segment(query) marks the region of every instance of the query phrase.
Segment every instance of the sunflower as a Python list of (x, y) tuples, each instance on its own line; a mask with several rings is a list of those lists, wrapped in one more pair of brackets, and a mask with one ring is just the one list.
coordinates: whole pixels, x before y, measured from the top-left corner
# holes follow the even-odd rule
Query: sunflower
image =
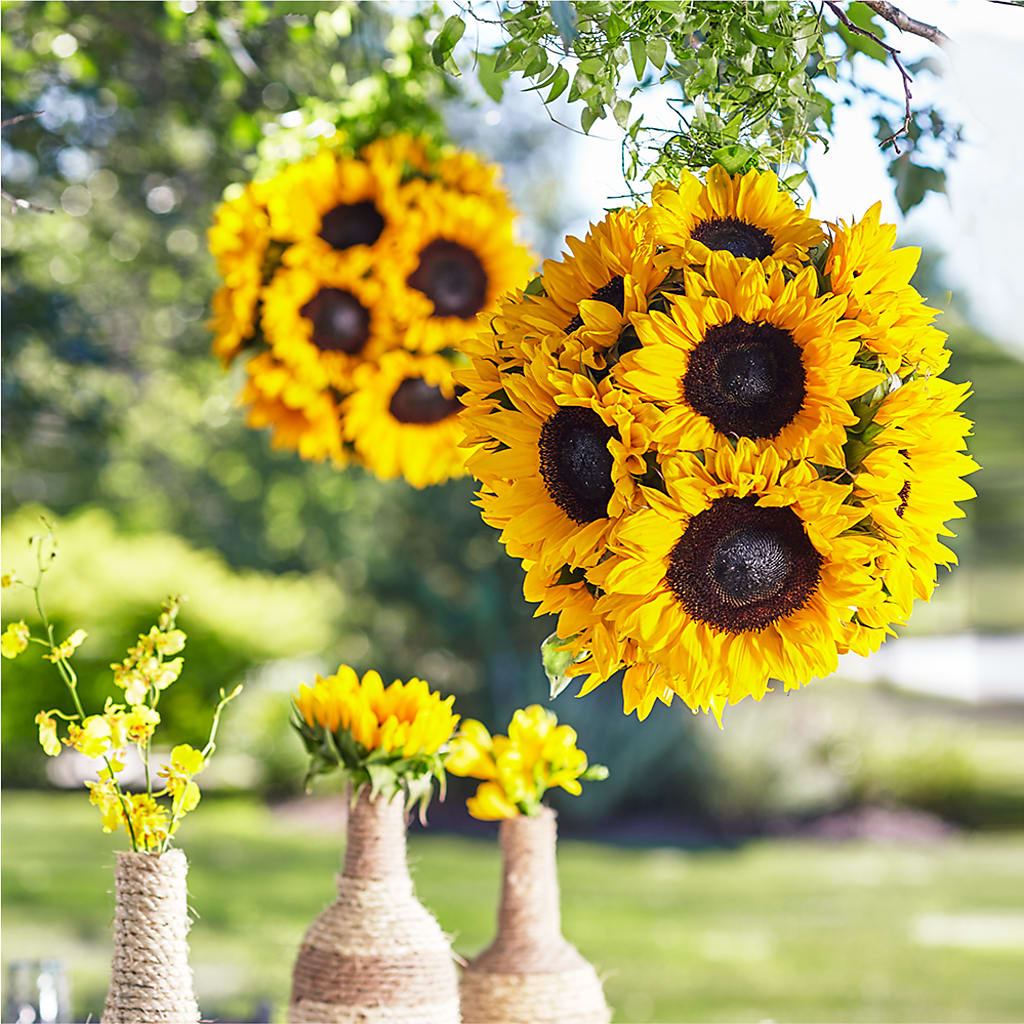
[(501, 294), (523, 285), (533, 261), (527, 249), (516, 241), (513, 230), (514, 223), (510, 208), (481, 196), (457, 194), (438, 183), (416, 182), (407, 185), (409, 205), (400, 231), (388, 253), (388, 269), (402, 283), (394, 305), (395, 316), (402, 327), (405, 347), (422, 352), (435, 352), (448, 347), (458, 347), (473, 331), (477, 314), (492, 309)]
[(941, 373), (948, 365), (950, 353), (944, 346), (946, 335), (931, 324), (937, 312), (926, 306), (922, 296), (909, 284), (918, 264), (921, 249), (914, 247), (895, 249), (896, 226), (880, 224), (881, 203), (875, 203), (861, 219), (848, 226), (841, 221), (834, 228), (834, 236), (825, 266), (832, 291), (849, 299), (848, 315), (859, 323), (864, 346), (879, 357), (888, 372), (905, 376), (913, 372)]
[(375, 277), (358, 273), (337, 263), (321, 266), (311, 265), (279, 268), (263, 292), (262, 326), (265, 339), (278, 360), (297, 369), (311, 379), (321, 379), (335, 389), (345, 392), (351, 388), (354, 369), (399, 344), (388, 312), (389, 302), (385, 284)]
[(292, 724), (304, 742), (311, 759), (307, 777), (339, 769), (351, 783), (354, 796), (365, 789), (388, 800), (401, 790), (425, 807), (431, 795), (434, 779), (443, 784), (447, 745), (461, 717), (452, 710), (454, 697), (443, 698), (422, 679), (396, 680), (386, 687), (377, 671), (368, 671), (361, 677), (349, 666), (343, 665), (333, 674), (324, 678), (317, 676), (313, 686), (301, 685), (293, 700)]
[(361, 462), (381, 479), (390, 479), (401, 476), (414, 487), (420, 488), (464, 475), (466, 453), (460, 446), (465, 434), (456, 414), (460, 408), (450, 361), (437, 354), (415, 355), (402, 349), (383, 355), (377, 364), (364, 364), (354, 378), (352, 391), (343, 405), (343, 433)]
[(760, 452), (750, 440), (742, 439), (735, 450), (728, 446), (678, 460), (665, 478), (666, 493), (649, 491), (650, 506), (621, 521), (610, 544), (613, 555), (587, 574), (603, 592), (596, 611), (612, 622), (617, 632), (639, 643), (649, 663), (665, 670), (650, 685), (673, 689), (691, 708), (720, 710), (748, 696), (761, 700), (774, 678), (790, 689), (835, 670), (842, 637), (854, 607), (869, 608), (881, 599), (881, 588), (870, 567), (883, 542), (853, 529), (865, 511), (848, 502), (851, 486), (823, 481), (809, 462), (784, 460), (773, 448)]
[(732, 175), (716, 164), (708, 172), (705, 185), (685, 171), (678, 186), (663, 182), (655, 186), (652, 197), (652, 213), (659, 244), (666, 247), (669, 257), (675, 265), (705, 262), (711, 252), (727, 252), (739, 259), (759, 261), (766, 269), (778, 264), (797, 272), (808, 263), (809, 250), (825, 240), (820, 223), (796, 205), (792, 197), (780, 189), (777, 177), (773, 172), (752, 170), (742, 175)]
[(524, 595), (558, 623), (544, 650), (555, 693), (576, 676), (585, 695), (613, 675), (621, 675), (624, 711), (642, 716), (677, 697), (720, 716), (726, 704), (766, 693), (773, 678), (789, 689), (832, 671), (841, 652), (873, 650), (934, 589), (937, 566), (953, 559), (939, 539), (972, 490), (960, 478), (976, 466), (963, 449), (970, 423), (955, 411), (965, 391), (936, 377), (948, 357), (920, 297), (909, 284), (917, 254), (893, 249), (894, 233), (878, 225), (878, 211), (825, 237), (818, 222), (783, 192), (773, 174), (730, 175), (715, 167), (704, 185), (688, 174), (678, 186), (656, 185), (652, 207), (613, 213), (520, 293), (506, 297), (464, 349), (471, 366), (459, 372), (470, 470), (481, 482), (478, 504), (510, 553), (524, 562)]
[(887, 396), (873, 418), (878, 430), (854, 477), (854, 493), (868, 512), (876, 530), (891, 545), (877, 566), (890, 601), (885, 618), (860, 615), (856, 621), (869, 630), (862, 639), (877, 648), (890, 622), (906, 623), (915, 599), (929, 601), (936, 585), (938, 567), (956, 565), (956, 556), (939, 538), (956, 536), (945, 524), (965, 514), (957, 503), (975, 497), (975, 491), (963, 478), (979, 468), (965, 450), (972, 423), (957, 410), (969, 393), (969, 384), (957, 385), (938, 377), (913, 379)]
[(291, 246), (285, 260), (292, 266), (318, 265), (337, 273), (367, 270), (382, 256), (404, 212), (397, 199), (405, 162), (374, 154), (370, 160), (339, 156), (326, 146), (315, 156), (288, 167), (266, 186), (270, 228), (273, 238)]
[(341, 439), (338, 407), (330, 391), (302, 380), (293, 369), (277, 362), (271, 353), (265, 352), (252, 358), (246, 366), (246, 383), (239, 399), (240, 404), (248, 406), (246, 421), (252, 429), (272, 428), (272, 448), (294, 450), (303, 458), (315, 461), (331, 460), (339, 468), (349, 460)]
[(506, 345), (523, 351), (535, 345), (557, 355), (564, 367), (604, 369), (611, 349), (618, 343), (633, 314), (646, 312), (650, 299), (666, 279), (667, 270), (655, 261), (656, 247), (647, 208), (616, 210), (592, 226), (583, 240), (570, 236), (566, 243), (569, 251), (559, 260), (546, 260), (540, 276), (518, 304), (506, 307), (500, 330)]
[(214, 297), (215, 350), (227, 364), (245, 347), (254, 355), (244, 394), (250, 424), (275, 426), (274, 445), (297, 448), (306, 457), (360, 462), (388, 477), (408, 472), (418, 488), (462, 473), (466, 455), (456, 447), (464, 437), (453, 416), (456, 405), (452, 373), (458, 358), (456, 347), (472, 332), (478, 312), (492, 313), (502, 292), (524, 285), (532, 258), (514, 237), (516, 215), (493, 167), (468, 153), (434, 147), (413, 135), (395, 134), (352, 151), (338, 134), (316, 155), (285, 168), (268, 181), (246, 187), (219, 209), (209, 239), (225, 282)]
[(843, 467), (846, 429), (859, 419), (849, 405), (886, 379), (881, 373), (856, 365), (858, 325), (842, 318), (847, 301), (839, 296), (818, 297), (816, 271), (809, 267), (788, 280), (777, 266), (767, 277), (760, 262), (739, 260), (727, 252), (709, 254), (703, 276), (687, 271), (685, 296), (669, 296), (668, 312), (631, 318), (641, 346), (624, 354), (613, 370), (616, 381), (645, 401), (653, 402), (664, 414), (656, 432), (656, 442), (664, 448), (694, 451), (723, 443), (729, 438), (745, 438), (789, 452), (800, 452), (830, 466)]
[(485, 485), (479, 497), (484, 520), (502, 531), (501, 539), (510, 555), (542, 563), (545, 568), (588, 566), (600, 556), (615, 518), (631, 505), (636, 489), (635, 477), (646, 473), (645, 454), (650, 446), (650, 431), (644, 427), (628, 394), (613, 389), (609, 380), (594, 383), (590, 377), (559, 368), (551, 358), (538, 357), (504, 381), (504, 406), (488, 413), (484, 427), (492, 442), (471, 454), (467, 468)]
[(215, 294), (213, 300), (213, 316), (209, 325), (214, 333), (213, 350), (225, 365), (229, 365), (253, 334), (264, 260), (270, 239), (265, 190), (259, 185), (249, 185), (219, 206), (213, 223), (208, 232), (208, 244), (224, 284)]

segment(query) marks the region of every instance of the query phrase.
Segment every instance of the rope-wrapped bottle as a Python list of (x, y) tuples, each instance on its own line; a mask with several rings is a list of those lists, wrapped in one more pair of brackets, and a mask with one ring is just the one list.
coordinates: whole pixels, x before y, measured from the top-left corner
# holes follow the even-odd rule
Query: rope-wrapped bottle
[(187, 859), (182, 851), (176, 849), (160, 854), (118, 852), (115, 870), (116, 902), (111, 982), (102, 1017), (103, 1024), (194, 1024), (199, 1021), (199, 1010), (193, 990), (193, 978), (188, 959)]
[(562, 936), (556, 862), (556, 817), (552, 810), (544, 806), (536, 816), (518, 816), (501, 821), (500, 840), (503, 858), (503, 883), (495, 942), (468, 965), (461, 978), (461, 999), (463, 1022), (476, 1024), (608, 1024), (610, 1014), (598, 975), (580, 953)]
[(343, 872), (337, 877), (338, 899), (321, 913), (304, 936), (294, 968), (289, 1019), (294, 1024), (400, 1024), (459, 1024), (457, 978), (450, 944), (435, 919), (416, 899), (407, 865), (404, 803), (400, 794), (390, 801), (370, 798), (364, 789), (350, 814)]

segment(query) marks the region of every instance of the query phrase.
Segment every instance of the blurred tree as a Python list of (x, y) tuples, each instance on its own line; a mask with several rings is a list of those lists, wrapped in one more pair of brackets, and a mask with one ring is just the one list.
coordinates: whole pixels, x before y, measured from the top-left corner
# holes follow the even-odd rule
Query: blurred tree
[[(420, 674), (458, 695), (464, 712), (496, 721), (547, 690), (535, 651), (548, 631), (521, 598), (521, 573), (473, 508), (471, 480), (419, 492), (354, 471), (342, 473), (269, 450), (266, 437), (246, 429), (233, 405), (239, 378), (225, 375), (209, 351), (208, 302), (216, 281), (203, 234), (223, 187), (274, 161), (293, 157), (340, 121), (358, 139), (387, 126), (442, 133), (441, 111), (455, 87), (433, 67), (425, 40), (430, 7), (399, 18), (389, 4), (7, 3), (3, 8), (3, 118), (40, 112), (12, 126), (3, 141), (5, 189), (55, 214), (4, 213), (3, 352), (4, 501), (7, 512), (34, 501), (61, 515), (89, 504), (108, 509), (128, 533), (168, 533), (220, 552), (234, 568), (331, 574), (338, 586), (335, 606), (322, 608), (337, 640), (312, 651), (305, 643), (292, 651), (379, 667), (385, 675)], [(256, 641), (233, 648), (222, 632), (201, 618), (193, 627), (191, 678), (199, 708), (205, 695), (269, 656)], [(145, 624), (149, 606), (117, 602), (107, 574), (101, 587), (77, 583), (108, 623), (85, 665), (90, 687), (105, 689), (105, 662)], [(152, 580), (150, 606), (159, 603), (163, 578), (144, 549), (113, 562)], [(6, 765), (14, 765), (35, 743), (27, 723), (17, 722), (4, 732)], [(563, 715), (619, 716), (617, 688), (610, 687), (588, 710), (566, 698)], [(675, 714), (637, 765), (647, 768), (653, 752), (679, 746)], [(635, 721), (609, 732), (604, 749), (640, 740)], [(76, 529), (76, 540), (120, 552), (120, 541)], [(522, 159), (539, 135), (520, 126), (513, 137)], [(186, 589), (227, 593), (202, 573)], [(187, 733), (194, 723), (186, 701), (175, 712)], [(75, 609), (57, 598), (53, 608), (64, 623)], [(4, 692), (18, 681), (5, 672)]]

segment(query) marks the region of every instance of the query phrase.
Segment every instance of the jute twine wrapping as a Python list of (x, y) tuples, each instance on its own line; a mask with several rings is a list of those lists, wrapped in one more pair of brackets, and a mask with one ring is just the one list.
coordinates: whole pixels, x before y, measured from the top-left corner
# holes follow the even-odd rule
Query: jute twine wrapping
[(406, 860), (405, 817), (401, 795), (391, 802), (369, 799), (364, 791), (350, 815), (343, 873), (337, 877), (338, 899), (315, 920), (304, 937), (294, 968), (289, 1019), (294, 1024), (392, 1024), (459, 1024), (457, 978), (450, 945), (434, 918), (415, 898)]
[(497, 935), (492, 945), (466, 967), (460, 985), (463, 1021), (467, 1024), (607, 1024), (611, 1015), (595, 970), (562, 935), (556, 863), (556, 821), (554, 812), (544, 807), (539, 815), (505, 819), (499, 827), (504, 869)]
[(118, 854), (115, 868), (116, 904), (114, 923), (114, 952), (111, 971), (111, 982), (102, 1017), (103, 1024), (193, 1024), (199, 1020), (199, 1010), (193, 991), (193, 976), (188, 960), (187, 932), (190, 926), (187, 907), (187, 861), (181, 850), (173, 850), (159, 855), (126, 852)]

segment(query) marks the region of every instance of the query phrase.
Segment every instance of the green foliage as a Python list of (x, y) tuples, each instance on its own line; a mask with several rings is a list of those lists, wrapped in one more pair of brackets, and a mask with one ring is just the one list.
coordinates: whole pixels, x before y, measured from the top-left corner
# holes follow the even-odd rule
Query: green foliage
[[(865, 35), (823, 17), (824, 6), (805, 0), (793, 3), (769, 0), (747, 3), (676, 0), (630, 4), (576, 0), (546, 4), (498, 4), (502, 42), (495, 50), (474, 53), (487, 94), (500, 96), (500, 81), (518, 72), (550, 105), (568, 89), (568, 103), (579, 105), (579, 123), (584, 133), (609, 114), (624, 133), (624, 173), (630, 183), (642, 173), (647, 179), (676, 178), (681, 169), (702, 170), (718, 162), (733, 174), (752, 167), (803, 168), (809, 147), (829, 144), (835, 102), (859, 90), (874, 96), (880, 109), (879, 119), (887, 123), (902, 106), (899, 74), (893, 80), (900, 93), (889, 98), (856, 85), (851, 71), (857, 54), (887, 62), (891, 55), (870, 36), (884, 39), (885, 31), (863, 3), (849, 3), (846, 15)], [(891, 148), (899, 198), (905, 210), (920, 201), (928, 190), (944, 190), (944, 171), (918, 164), (911, 155), (925, 120), (939, 118), (928, 109), (911, 115), (910, 149)], [(633, 105), (639, 94), (656, 89), (678, 119), (678, 128), (654, 128)], [(465, 28), (462, 18), (450, 17), (434, 41), (434, 62), (449, 70), (459, 63), (453, 49)], [(945, 142), (957, 141), (958, 129), (945, 131)], [(803, 176), (798, 171), (789, 182), (793, 188)], [(487, 22), (470, 4), (468, 14)]]
[[(118, 531), (108, 514), (95, 510), (55, 523), (62, 553), (46, 576), (46, 604), (58, 638), (73, 628), (84, 628), (89, 637), (74, 655), (82, 704), (99, 709), (112, 688), (110, 667), (150, 624), (161, 595), (180, 592), (188, 596), (179, 621), (189, 635), (187, 664), (180, 680), (166, 692), (160, 706), (167, 735), (201, 748), (209, 730), (210, 709), (222, 689), (229, 689), (260, 664), (302, 654), (322, 656), (345, 631), (338, 624), (346, 602), (336, 585), (322, 574), (287, 578), (255, 572), (232, 572), (216, 554), (196, 550), (172, 535), (131, 536)], [(40, 707), (65, 707), (67, 692), (52, 666), (32, 650), (23, 654), (3, 677), (3, 768), (6, 784), (40, 780), (45, 760), (36, 741), (33, 718)], [(39, 527), (38, 509), (26, 508), (3, 522), (3, 542), (6, 564), (24, 579), (32, 579), (32, 553), (24, 540)], [(31, 592), (19, 587), (5, 592), (4, 619), (35, 619)], [(288, 709), (283, 698), (278, 713), (286, 720)]]

